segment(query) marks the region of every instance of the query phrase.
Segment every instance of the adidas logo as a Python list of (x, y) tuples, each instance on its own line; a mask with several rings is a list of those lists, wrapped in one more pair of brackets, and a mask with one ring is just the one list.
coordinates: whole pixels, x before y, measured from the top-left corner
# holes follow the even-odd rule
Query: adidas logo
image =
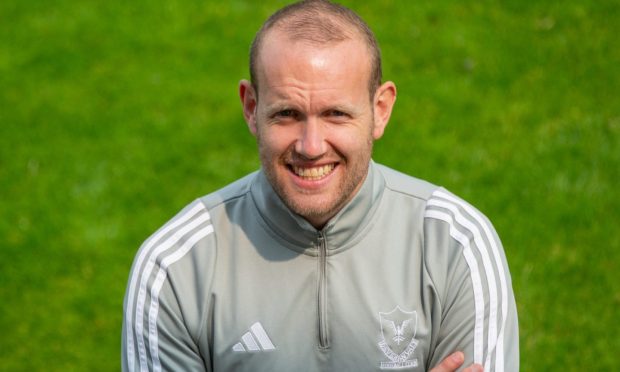
[(242, 341), (235, 344), (232, 348), (233, 351), (238, 352), (244, 352), (267, 351), (274, 350), (275, 347), (262, 326), (260, 322), (256, 322), (251, 326), (249, 331), (244, 334), (241, 339)]

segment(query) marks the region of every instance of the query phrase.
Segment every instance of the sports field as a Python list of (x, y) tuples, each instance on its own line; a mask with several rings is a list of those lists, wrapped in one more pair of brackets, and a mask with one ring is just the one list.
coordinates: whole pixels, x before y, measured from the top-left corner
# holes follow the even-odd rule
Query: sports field
[[(285, 1), (128, 1), (0, 1), (0, 371), (111, 371), (119, 369), (122, 301), (131, 262), (140, 242), (191, 200), (216, 189), (259, 167), (255, 144), (244, 124), (237, 95), (237, 81), (247, 76), (247, 51), (253, 35), (265, 18)], [(349, 2), (374, 28), (383, 50), (385, 77), (396, 82), (400, 92), (393, 117), (384, 138), (376, 144), (375, 160), (443, 186), (470, 201), (490, 217), (502, 237), (512, 273), (520, 318), (522, 371), (617, 371), (620, 336), (620, 4), (615, 0), (585, 1), (385, 1)]]

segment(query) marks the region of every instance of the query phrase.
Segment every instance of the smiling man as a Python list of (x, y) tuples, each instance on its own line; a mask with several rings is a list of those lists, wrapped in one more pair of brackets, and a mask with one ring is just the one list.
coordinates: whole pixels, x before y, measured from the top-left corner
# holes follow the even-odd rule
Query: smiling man
[(250, 65), (251, 81), (241, 80), (239, 90), (244, 116), (251, 133), (256, 136), (262, 169), (189, 205), (145, 242), (135, 259), (125, 297), (122, 358), (124, 370), (259, 371), (360, 371), (399, 370), (440, 372), (457, 370), (518, 371), (518, 333), (515, 303), (502, 246), (489, 221), (478, 211), (446, 190), (372, 162), (372, 143), (383, 135), (396, 98), (395, 83), (381, 81), (381, 55), (373, 34), (364, 22), (347, 8), (322, 0), (294, 3), (271, 15), (258, 33), (251, 48)]
[(340, 41), (326, 42), (307, 40), (294, 40), (286, 30), (276, 30), (266, 33), (261, 41), (260, 50), (257, 54), (255, 82), (241, 81), (240, 91), (245, 117), (253, 134), (257, 137), (263, 170), (271, 185), (289, 208), (319, 229), (341, 209), (359, 190), (368, 172), (373, 141), (381, 137), (397, 94), (393, 82), (388, 82), (369, 93), (370, 68), (369, 49), (359, 35), (355, 35), (353, 30), (347, 30), (351, 38)]

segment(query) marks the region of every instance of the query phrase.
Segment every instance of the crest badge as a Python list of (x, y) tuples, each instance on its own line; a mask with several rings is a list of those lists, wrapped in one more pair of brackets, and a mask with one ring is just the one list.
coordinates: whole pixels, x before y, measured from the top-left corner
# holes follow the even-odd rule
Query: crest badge
[(417, 311), (404, 311), (397, 305), (391, 312), (379, 312), (379, 316), (381, 328), (381, 339), (378, 345), (389, 361), (383, 361), (379, 364), (381, 369), (395, 369), (412, 368), (418, 366), (418, 361), (412, 356), (419, 342), (415, 338), (417, 330)]

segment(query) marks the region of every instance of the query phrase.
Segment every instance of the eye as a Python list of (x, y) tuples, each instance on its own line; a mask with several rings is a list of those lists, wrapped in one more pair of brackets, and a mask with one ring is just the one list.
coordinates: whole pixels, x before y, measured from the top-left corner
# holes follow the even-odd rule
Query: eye
[(330, 110), (325, 113), (327, 117), (329, 117), (337, 119), (343, 119), (348, 118), (351, 116), (349, 114), (343, 111), (334, 109), (335, 110)]
[(292, 110), (290, 109), (286, 109), (278, 112), (276, 114), (277, 117), (293, 117), (295, 114), (296, 113)]
[(297, 120), (300, 116), (299, 112), (293, 109), (284, 109), (274, 113), (272, 116), (273, 119), (278, 120), (286, 121), (287, 120)]

